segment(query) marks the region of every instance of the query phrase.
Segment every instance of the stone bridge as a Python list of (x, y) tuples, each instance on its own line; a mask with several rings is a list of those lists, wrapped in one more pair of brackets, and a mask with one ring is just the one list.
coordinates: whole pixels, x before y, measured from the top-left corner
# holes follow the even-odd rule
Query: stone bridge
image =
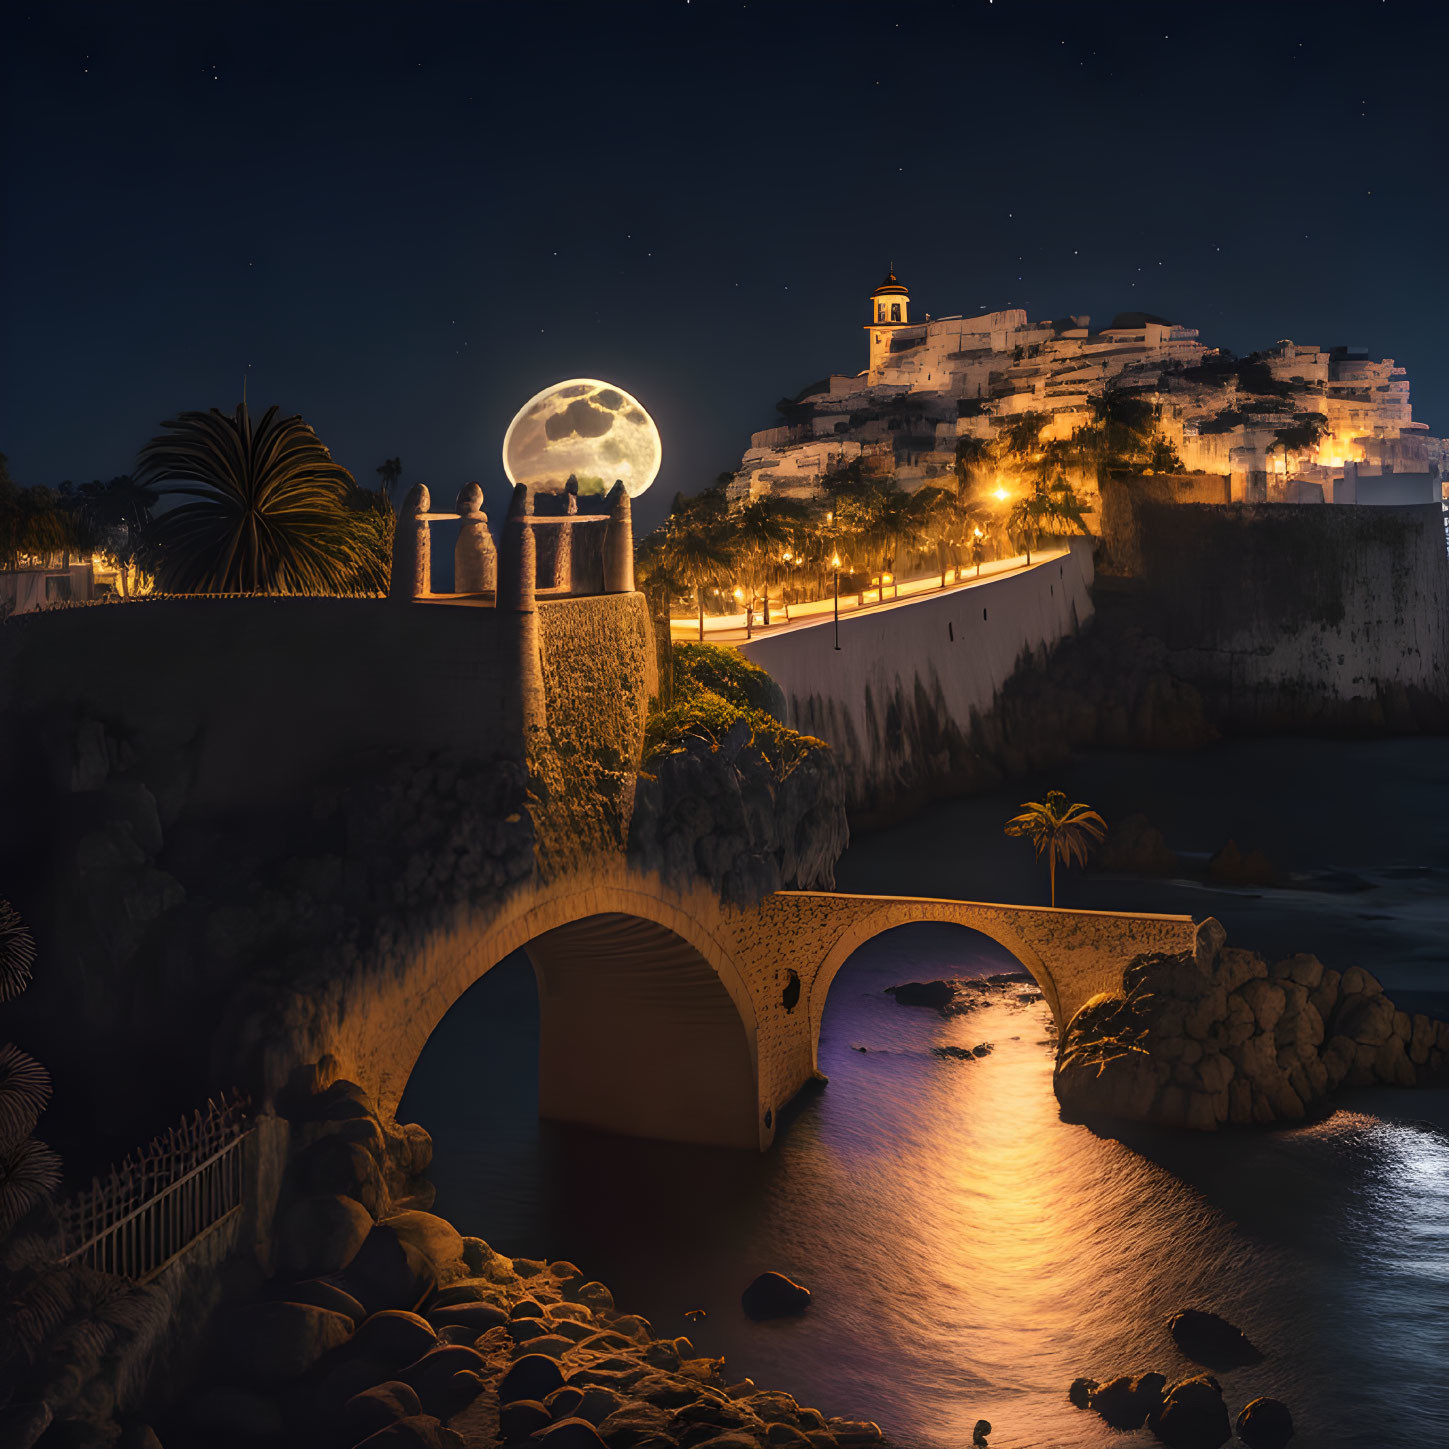
[[(495, 561), (474, 490), (463, 490), (456, 576), (477, 592), (439, 597), (430, 590), (428, 498), (418, 491), (399, 524), (393, 599), (184, 599), (29, 616), (0, 629), (0, 810), (13, 825), (0, 842), (0, 887), (34, 927), (46, 967), (16, 1007), (15, 1032), (67, 1085), (71, 1118), (127, 1143), (224, 1084), (267, 1098), (328, 1053), (393, 1113), (432, 1030), (463, 993), (505, 956), (526, 947), (536, 969), (541, 1003), (541, 1108), (546, 1115), (630, 1133), (760, 1149), (772, 1143), (781, 1109), (816, 1073), (819, 1029), (831, 980), (853, 951), (876, 934), (913, 920), (962, 924), (1001, 944), (1038, 982), (1060, 1025), (1140, 951), (1189, 949), (1196, 938), (1192, 920), (793, 890), (733, 894), (705, 876), (706, 859), (773, 861), (775, 883), (828, 883), (830, 868), (786, 863), (804, 834), (843, 841), (844, 809), (825, 791), (785, 808), (786, 788), (719, 744), (711, 832), (641, 852), (635, 810), (649, 700), (658, 690), (655, 643), (644, 597), (632, 589), (628, 498), (616, 489), (607, 518), (535, 518), (517, 494)], [(685, 791), (691, 819), (710, 814), (703, 794)], [(546, 570), (534, 544), (553, 529)]]
[(361, 972), (334, 993), (335, 1015), (319, 1025), (310, 1050), (327, 1050), (392, 1113), (432, 1030), (463, 993), (509, 953), (525, 947), (535, 967), (540, 999), (540, 1109), (544, 1116), (637, 1135), (763, 1149), (773, 1142), (781, 1108), (816, 1075), (821, 1022), (831, 981), (855, 950), (879, 933), (910, 922), (950, 923), (977, 931), (1005, 948), (1039, 984), (1059, 1027), (1092, 995), (1120, 988), (1122, 966), (1137, 952), (1192, 950), (1198, 927), (1186, 916), (1135, 915), (921, 898), (852, 895), (820, 891), (778, 891), (747, 909), (723, 905), (707, 886), (683, 892), (620, 863), (615, 867), (524, 890), (483, 915), (463, 910), (448, 924), (401, 946), (388, 969)]

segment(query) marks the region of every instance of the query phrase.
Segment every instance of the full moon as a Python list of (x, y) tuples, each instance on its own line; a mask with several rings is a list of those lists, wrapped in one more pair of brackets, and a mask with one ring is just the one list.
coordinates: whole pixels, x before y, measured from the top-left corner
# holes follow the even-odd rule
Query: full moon
[(536, 489), (562, 491), (570, 474), (577, 478), (580, 494), (607, 492), (615, 480), (621, 480), (631, 498), (641, 495), (657, 477), (662, 457), (661, 438), (652, 419), (635, 398), (621, 388), (597, 379), (572, 379), (552, 385), (535, 395), (518, 411), (504, 436), (502, 462), (509, 481)]

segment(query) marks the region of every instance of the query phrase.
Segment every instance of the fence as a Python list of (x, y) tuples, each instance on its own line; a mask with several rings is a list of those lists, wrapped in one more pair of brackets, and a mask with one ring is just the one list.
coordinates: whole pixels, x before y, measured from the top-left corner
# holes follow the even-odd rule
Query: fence
[(61, 1262), (75, 1262), (143, 1283), (152, 1279), (196, 1240), (241, 1209), (245, 1188), (245, 1145), (252, 1131), (246, 1100), (234, 1092), (211, 1102), (112, 1170), (105, 1180), (94, 1179), (89, 1189), (70, 1198), (61, 1209), (64, 1244)]

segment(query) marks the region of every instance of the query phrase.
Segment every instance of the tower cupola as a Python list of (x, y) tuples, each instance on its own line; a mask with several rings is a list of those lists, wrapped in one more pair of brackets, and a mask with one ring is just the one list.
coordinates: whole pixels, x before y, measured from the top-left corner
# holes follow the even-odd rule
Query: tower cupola
[(890, 354), (890, 341), (893, 329), (908, 325), (909, 290), (898, 281), (892, 265), (884, 280), (869, 296), (869, 321), (865, 324), (869, 340), (869, 373), (873, 376), (877, 374)]

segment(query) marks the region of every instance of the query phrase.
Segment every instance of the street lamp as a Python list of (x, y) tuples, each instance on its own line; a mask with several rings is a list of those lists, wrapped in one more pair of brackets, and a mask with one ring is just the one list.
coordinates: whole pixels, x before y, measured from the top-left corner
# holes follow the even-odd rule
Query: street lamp
[(833, 553), (831, 562), (834, 573), (834, 650), (840, 651), (839, 636), (839, 572), (841, 565), (841, 560), (838, 553)]
[(746, 624), (746, 637), (748, 641), (751, 637), (752, 625), (753, 598), (746, 605), (744, 590), (737, 585), (732, 594), (736, 602), (744, 605)]

